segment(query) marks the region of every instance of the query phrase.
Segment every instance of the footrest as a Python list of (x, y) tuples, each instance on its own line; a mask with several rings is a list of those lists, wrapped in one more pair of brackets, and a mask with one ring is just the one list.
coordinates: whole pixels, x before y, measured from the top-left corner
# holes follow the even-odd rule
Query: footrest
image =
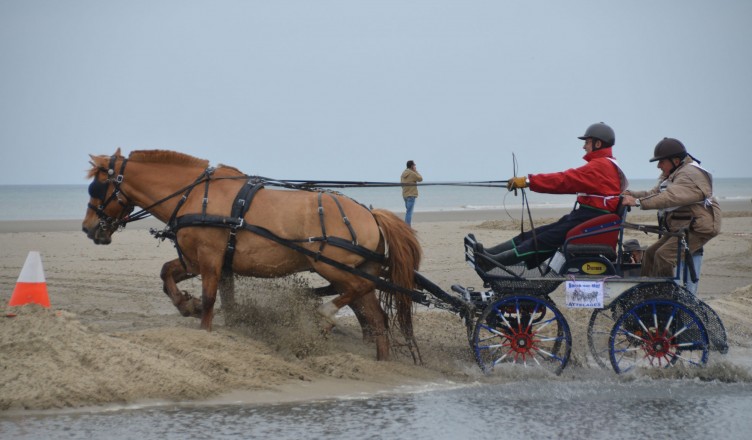
[(469, 234), (464, 238), (465, 256), (465, 260), (474, 270), (476, 266), (476, 254), (478, 251), (478, 246), (483, 247), (476, 240), (473, 234)]

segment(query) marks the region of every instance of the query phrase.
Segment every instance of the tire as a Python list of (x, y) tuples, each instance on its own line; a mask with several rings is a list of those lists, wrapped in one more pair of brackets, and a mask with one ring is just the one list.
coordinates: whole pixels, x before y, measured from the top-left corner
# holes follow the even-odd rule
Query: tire
[(476, 323), (471, 344), (478, 364), (484, 373), (491, 374), (507, 364), (522, 365), (527, 367), (544, 369), (558, 375), (566, 366), (570, 356), (572, 341), (570, 330), (567, 321), (553, 303), (546, 299), (529, 296), (507, 296), (493, 302), (486, 307)]
[(587, 331), (588, 345), (591, 355), (600, 368), (610, 368), (609, 356), (610, 350), (609, 345), (610, 335), (616, 320), (613, 318), (614, 312), (611, 307), (601, 309), (595, 309), (590, 318)]
[(691, 309), (673, 300), (659, 299), (643, 301), (634, 306), (616, 320), (609, 339), (609, 354), (611, 365), (617, 374), (623, 373), (643, 368), (666, 368), (679, 366), (690, 367), (702, 366), (706, 364), (709, 350), (708, 334), (703, 323)]

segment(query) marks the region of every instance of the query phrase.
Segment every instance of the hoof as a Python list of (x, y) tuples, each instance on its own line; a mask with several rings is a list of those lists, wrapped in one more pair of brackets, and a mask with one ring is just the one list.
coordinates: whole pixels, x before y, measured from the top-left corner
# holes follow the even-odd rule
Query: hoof
[(336, 326), (333, 322), (329, 322), (322, 324), (321, 330), (321, 334), (326, 337), (327, 336), (332, 333), (332, 332)]
[(202, 305), (200, 300), (184, 292), (183, 293), (183, 297), (181, 302), (176, 306), (180, 312), (182, 316), (189, 317), (202, 317)]

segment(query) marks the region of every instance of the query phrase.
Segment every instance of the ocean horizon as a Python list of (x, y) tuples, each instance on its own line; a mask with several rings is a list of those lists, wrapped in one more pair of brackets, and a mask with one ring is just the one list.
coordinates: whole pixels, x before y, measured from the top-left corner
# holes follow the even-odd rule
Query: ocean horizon
[[(62, 220), (83, 219), (89, 198), (88, 193), (88, 184), (63, 184), (61, 185), (0, 185), (0, 221), (37, 220)], [(420, 194), (415, 207), (415, 212), (469, 211), (482, 210), (515, 209), (521, 206), (522, 198), (502, 188), (492, 188), (472, 186), (459, 186), (451, 182), (442, 182), (447, 185), (425, 182), (427, 184), (419, 187)], [(404, 212), (404, 203), (402, 199), (400, 187), (356, 187), (333, 190), (352, 198), (362, 204), (370, 207), (387, 209), (396, 212)], [(715, 178), (714, 183), (715, 196), (721, 201), (752, 200), (752, 178)], [(573, 206), (576, 198), (574, 195), (546, 194), (526, 191), (531, 208), (567, 208)], [(656, 179), (632, 179), (630, 189), (649, 189), (655, 185)]]

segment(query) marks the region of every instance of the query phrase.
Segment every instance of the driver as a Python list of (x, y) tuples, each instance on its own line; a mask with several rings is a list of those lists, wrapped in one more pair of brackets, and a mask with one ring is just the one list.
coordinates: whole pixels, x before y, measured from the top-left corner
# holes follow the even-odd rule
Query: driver
[[(691, 254), (696, 255), (708, 241), (720, 232), (721, 222), (721, 210), (713, 194), (711, 174), (700, 166), (700, 161), (693, 158), (679, 140), (671, 138), (664, 138), (654, 147), (654, 156), (649, 162), (658, 162), (657, 166), (661, 171), (658, 185), (649, 191), (625, 191), (623, 205), (639, 207), (643, 210), (658, 209), (659, 225), (673, 232), (679, 232), (684, 228), (689, 228), (688, 243)], [(677, 261), (678, 237), (664, 235), (647, 249), (643, 260), (641, 276), (673, 277)], [(700, 269), (696, 264), (697, 275)]]
[[(485, 250), (487, 256), (505, 266), (523, 261), (530, 267), (536, 266), (549, 257), (564, 243), (567, 232), (574, 227), (588, 220), (605, 214), (617, 212), (620, 194), (628, 187), (628, 181), (612, 155), (612, 148), (615, 143), (615, 134), (613, 128), (602, 122), (589, 125), (584, 135), (577, 138), (584, 140), (583, 148), (586, 153), (583, 158), (587, 162), (583, 166), (556, 173), (534, 174), (508, 179), (507, 190), (530, 187), (531, 191), (554, 194), (577, 194), (577, 202), (574, 209), (554, 223), (538, 227), (531, 231), (524, 232), (510, 240)], [(482, 259), (478, 262), (484, 270), (489, 270), (488, 263)]]

